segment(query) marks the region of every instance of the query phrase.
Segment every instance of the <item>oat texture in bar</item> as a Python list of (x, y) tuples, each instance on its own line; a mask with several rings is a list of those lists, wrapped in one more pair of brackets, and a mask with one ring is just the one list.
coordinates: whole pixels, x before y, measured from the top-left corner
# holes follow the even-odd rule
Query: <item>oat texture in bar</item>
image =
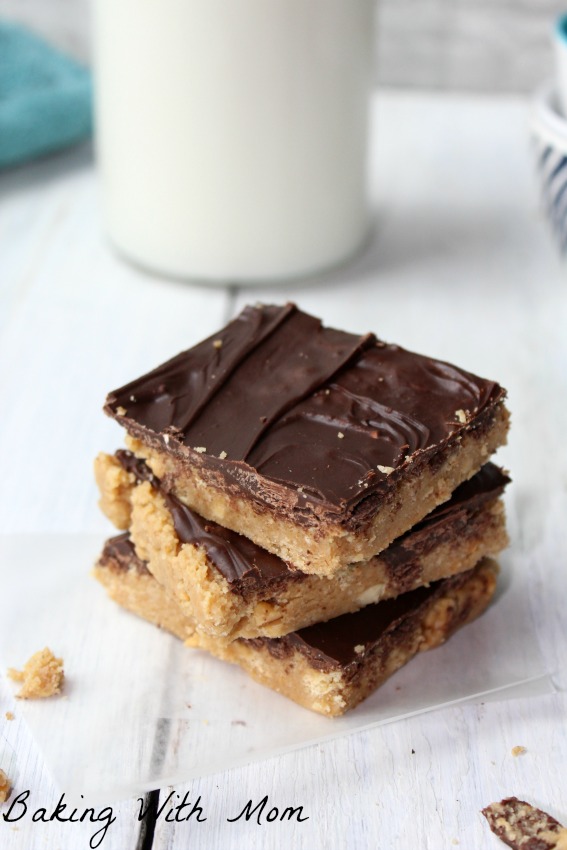
[(471, 479), (459, 486), (448, 502), (434, 509), (424, 520), (371, 560), (343, 568), (331, 578), (303, 573), (246, 538), (211, 521), (205, 520), (167, 491), (144, 462), (124, 450), (113, 456), (100, 454), (95, 465), (105, 513), (119, 525), (129, 528), (132, 540), (154, 576), (166, 588), (183, 612), (198, 623), (200, 628), (214, 636), (231, 638), (277, 637), (312, 624), (332, 618), (473, 567), (483, 556), (496, 554), (508, 544), (501, 495), (509, 477), (489, 462)]
[[(486, 558), (472, 570), (365, 608), (360, 611), (277, 638), (238, 639), (231, 642), (193, 631), (194, 624), (188, 617), (185, 624), (179, 620), (179, 609), (148, 571), (144, 576), (140, 562), (126, 537), (109, 540), (96, 568), (96, 576), (119, 603), (141, 617), (158, 623), (186, 641), (191, 646), (205, 649), (215, 656), (240, 666), (254, 679), (305, 707), (328, 716), (338, 716), (357, 705), (374, 691), (390, 676), (419, 652), (439, 646), (459, 628), (479, 616), (486, 608), (494, 592), (497, 570), (495, 563)], [(136, 565), (130, 568), (124, 554), (114, 560), (113, 550), (116, 545), (129, 548)], [(124, 593), (119, 592), (121, 581), (129, 585)], [(139, 582), (139, 593), (133, 590), (134, 582)]]
[(104, 409), (129, 432), (129, 445), (178, 498), (201, 515), (246, 536), (305, 572), (330, 576), (351, 562), (369, 560), (450, 496), (460, 483), (473, 475), (505, 440), (508, 424), (504, 390), (494, 381), (481, 379), (454, 366), (382, 342), (373, 335), (358, 336), (323, 327), (320, 321), (290, 305), (249, 307), (217, 334), (109, 395)]

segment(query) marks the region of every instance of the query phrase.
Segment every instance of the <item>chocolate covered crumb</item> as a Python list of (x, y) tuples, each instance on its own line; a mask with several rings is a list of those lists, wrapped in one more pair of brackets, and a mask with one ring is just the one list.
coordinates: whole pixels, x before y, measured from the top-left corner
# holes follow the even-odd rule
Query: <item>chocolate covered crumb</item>
[(514, 850), (567, 850), (567, 829), (560, 824), (557, 820), (545, 812), (515, 797), (505, 798), (500, 803), (492, 803), (482, 811), (493, 833)]

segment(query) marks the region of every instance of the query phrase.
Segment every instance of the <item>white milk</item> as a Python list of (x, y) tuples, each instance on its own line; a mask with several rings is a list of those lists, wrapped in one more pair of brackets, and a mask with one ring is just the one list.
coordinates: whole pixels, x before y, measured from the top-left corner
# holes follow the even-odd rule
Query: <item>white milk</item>
[(338, 263), (358, 249), (367, 232), (369, 219), (366, 192), (366, 157), (369, 92), (371, 87), (374, 0), (95, 0), (97, 91), (97, 137), (106, 224), (111, 239), (120, 251), (146, 267), (172, 275), (216, 281), (255, 281), (304, 275)]

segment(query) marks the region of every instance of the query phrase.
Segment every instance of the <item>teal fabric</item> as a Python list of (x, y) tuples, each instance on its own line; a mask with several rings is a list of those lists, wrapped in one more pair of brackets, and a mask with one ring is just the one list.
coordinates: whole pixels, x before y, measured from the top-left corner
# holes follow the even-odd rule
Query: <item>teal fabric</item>
[(90, 73), (72, 59), (62, 54), (24, 28), (3, 20), (0, 24), (0, 168), (13, 165), (72, 144), (89, 136), (92, 131), (92, 86)]

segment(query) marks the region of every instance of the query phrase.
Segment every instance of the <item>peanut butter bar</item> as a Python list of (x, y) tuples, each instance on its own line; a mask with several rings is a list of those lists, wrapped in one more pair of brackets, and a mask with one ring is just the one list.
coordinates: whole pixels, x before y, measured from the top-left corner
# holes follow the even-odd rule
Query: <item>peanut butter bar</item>
[[(238, 639), (231, 642), (196, 631), (190, 618), (179, 620), (179, 610), (171, 598), (143, 566), (127, 536), (108, 541), (94, 574), (119, 603), (137, 615), (163, 626), (192, 646), (204, 649), (217, 657), (239, 665), (256, 680), (311, 710), (330, 716), (341, 715), (361, 702), (417, 653), (440, 645), (459, 628), (479, 616), (486, 608), (495, 589), (497, 569), (495, 562), (485, 559), (472, 570), (415, 590), (394, 599), (368, 606), (360, 611), (277, 638)], [(117, 546), (122, 554), (114, 555)]]
[(493, 803), (481, 811), (487, 820), (491, 830), (506, 844), (515, 850), (562, 850), (567, 850), (567, 828), (563, 827), (557, 820), (545, 812), (524, 801), (520, 800), (515, 797), (505, 799), (498, 803)]
[(95, 464), (105, 512), (118, 526), (127, 527), (139, 555), (147, 561), (149, 570), (168, 591), (181, 610), (210, 635), (230, 638), (277, 637), (320, 621), (324, 621), (431, 582), (472, 568), (483, 556), (495, 554), (507, 545), (501, 492), (510, 479), (491, 463), (457, 489), (449, 501), (433, 510), (424, 520), (371, 560), (343, 568), (331, 578), (303, 573), (244, 537), (200, 517), (166, 489), (145, 463), (128, 452), (120, 451), (114, 456), (100, 454)]
[(104, 409), (129, 432), (128, 445), (179, 500), (204, 517), (239, 533), (307, 573), (332, 576), (347, 565), (373, 557), (449, 497), (456, 487), (477, 472), (506, 437), (508, 419), (502, 387), (450, 365), (380, 341), (374, 335), (358, 336), (323, 327), (319, 320), (288, 305), (249, 307), (217, 334), (109, 395)]

